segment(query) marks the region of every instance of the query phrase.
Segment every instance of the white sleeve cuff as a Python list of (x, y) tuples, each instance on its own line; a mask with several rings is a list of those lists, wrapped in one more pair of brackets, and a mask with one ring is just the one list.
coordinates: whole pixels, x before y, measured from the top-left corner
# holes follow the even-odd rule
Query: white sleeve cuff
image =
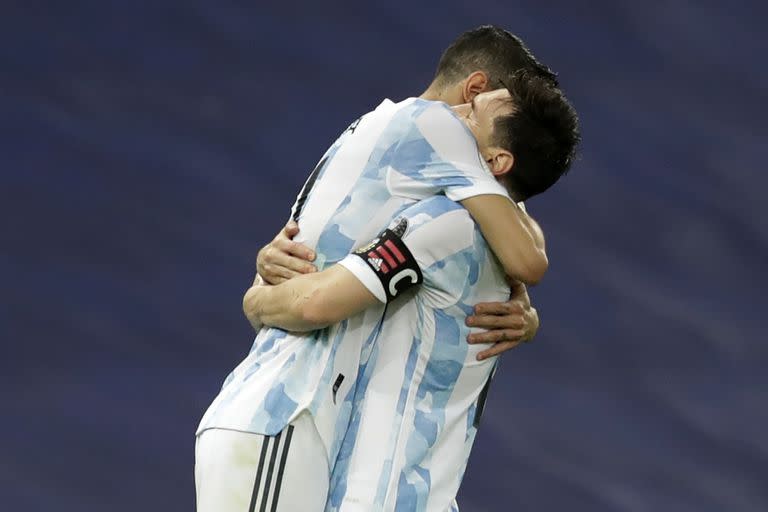
[(383, 285), (372, 269), (357, 255), (352, 254), (348, 255), (338, 263), (354, 274), (358, 279), (379, 301), (386, 304), (387, 300), (386, 294)]
[(493, 180), (489, 179), (464, 187), (454, 187), (445, 190), (445, 195), (453, 201), (458, 202), (475, 196), (484, 195), (498, 195), (509, 198), (509, 195), (506, 189), (499, 183)]

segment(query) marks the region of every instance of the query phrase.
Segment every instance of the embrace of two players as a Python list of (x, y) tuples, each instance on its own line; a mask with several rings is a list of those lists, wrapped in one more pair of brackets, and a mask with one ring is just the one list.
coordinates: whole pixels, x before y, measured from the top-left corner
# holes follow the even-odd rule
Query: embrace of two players
[(535, 336), (539, 317), (529, 301), (525, 285), (539, 282), (548, 267), (543, 235), (537, 223), (528, 216), (521, 202), (548, 189), (569, 169), (579, 138), (577, 115), (561, 91), (553, 73), (533, 56), (519, 38), (497, 27), (485, 26), (461, 34), (442, 55), (434, 80), (420, 97), (397, 102), (386, 100), (350, 125), (324, 154), (297, 197), (288, 225), (258, 254), (256, 279), (243, 298), (243, 310), (257, 333), (249, 353), (229, 375), (196, 429), (195, 472), (198, 512), (458, 511), (456, 499), (499, 354)]

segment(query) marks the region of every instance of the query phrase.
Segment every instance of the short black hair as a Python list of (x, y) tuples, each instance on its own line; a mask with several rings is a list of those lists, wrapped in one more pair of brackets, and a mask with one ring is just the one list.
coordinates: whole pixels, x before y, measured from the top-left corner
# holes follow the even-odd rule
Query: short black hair
[(539, 62), (519, 37), (499, 27), (487, 24), (463, 33), (445, 50), (440, 59), (434, 80), (442, 85), (454, 84), (475, 71), (483, 71), (488, 75), (489, 83), (509, 82), (515, 73), (524, 70), (532, 76), (538, 76), (549, 81), (554, 87), (558, 85), (556, 75), (546, 66)]
[(576, 148), (580, 141), (579, 124), (577, 113), (561, 90), (542, 77), (531, 75), (523, 71), (514, 75), (509, 82), (504, 84), (510, 93), (514, 109), (512, 114), (497, 117), (494, 121), (493, 144), (511, 152), (514, 158), (512, 169), (505, 175), (502, 181), (517, 200), (525, 200), (548, 189), (568, 170), (575, 156)]

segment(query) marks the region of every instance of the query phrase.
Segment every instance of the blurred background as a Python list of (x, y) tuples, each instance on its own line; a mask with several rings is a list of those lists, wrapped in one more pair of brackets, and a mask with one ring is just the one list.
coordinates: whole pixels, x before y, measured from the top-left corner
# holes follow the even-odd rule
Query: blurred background
[(462, 511), (560, 511), (765, 512), (768, 506), (768, 345), (760, 324), (765, 327), (768, 244), (764, 164), (768, 91), (764, 3), (663, 1), (523, 2), (310, 2), (10, 0), (0, 8), (0, 405), (0, 509), (7, 511), (193, 511), (193, 437), (197, 423), (225, 377), (251, 346), (252, 333), (241, 313), (241, 295), (252, 279), (256, 251), (280, 229), (298, 190), (324, 150), (349, 123), (387, 97), (397, 100), (419, 94), (430, 81), (440, 53), (458, 33), (484, 23), (498, 24), (521, 36), (540, 59), (560, 73), (561, 83), (582, 116), (582, 158), (554, 189), (527, 205), (546, 231), (551, 267), (545, 281), (530, 291), (543, 323), (537, 340), (503, 356), (460, 496)]

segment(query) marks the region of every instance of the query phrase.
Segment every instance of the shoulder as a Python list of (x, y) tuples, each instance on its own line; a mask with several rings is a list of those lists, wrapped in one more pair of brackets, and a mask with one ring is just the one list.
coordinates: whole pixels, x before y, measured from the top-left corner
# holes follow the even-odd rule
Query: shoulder
[(435, 220), (447, 214), (453, 213), (456, 216), (470, 218), (468, 212), (458, 203), (450, 199), (443, 195), (438, 195), (421, 200), (409, 207), (402, 212), (401, 217), (409, 221), (408, 231), (410, 231)]
[(415, 114), (412, 119), (419, 138), (423, 139), (433, 152), (432, 158), (444, 162), (449, 162), (462, 168), (469, 166), (473, 168), (482, 169), (482, 162), (474, 135), (448, 105), (442, 102), (431, 101), (416, 99), (414, 103), (414, 110)]
[(450, 131), (471, 138), (471, 134), (459, 117), (453, 111), (450, 106), (443, 102), (425, 100), (416, 98), (413, 102), (412, 106), (415, 122), (423, 132), (428, 133), (435, 131)]
[(418, 98), (409, 98), (397, 103), (382, 103), (380, 109), (394, 113), (397, 118), (406, 118), (414, 122), (421, 132), (427, 134), (439, 131), (453, 131), (466, 137), (473, 138), (471, 133), (449, 105), (440, 101), (435, 101)]
[(393, 224), (405, 243), (414, 253), (422, 265), (429, 265), (470, 247), (474, 246), (476, 235), (475, 224), (468, 212), (459, 204), (443, 196), (435, 196), (418, 202), (404, 211)]

